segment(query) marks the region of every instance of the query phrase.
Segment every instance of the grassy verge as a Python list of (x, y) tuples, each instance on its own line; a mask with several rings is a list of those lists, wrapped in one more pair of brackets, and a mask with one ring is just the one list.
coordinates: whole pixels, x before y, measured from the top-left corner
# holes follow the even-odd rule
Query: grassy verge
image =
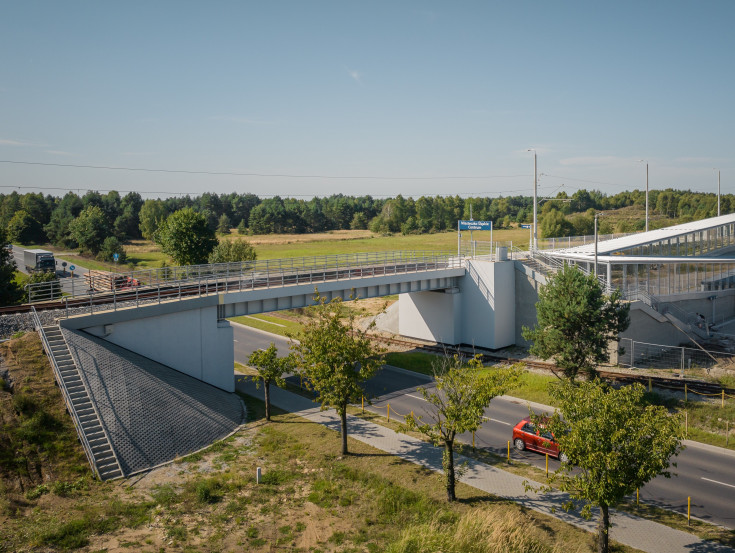
[[(735, 531), (693, 519), (689, 525), (685, 515), (644, 503), (636, 504), (635, 500), (628, 500), (617, 506), (616, 509), (625, 512), (695, 535), (701, 539), (714, 541), (730, 547), (735, 546)], [(457, 443), (456, 453), (482, 462), (500, 469), (536, 482), (546, 482), (547, 478), (545, 471), (533, 465), (492, 452), (480, 447), (474, 449), (471, 444)], [(398, 432), (402, 432), (402, 423), (395, 418), (389, 420), (385, 415), (353, 406), (347, 408), (350, 414)], [(407, 435), (426, 441), (426, 436), (413, 432), (406, 432)]]
[[(687, 425), (687, 438), (702, 443), (735, 450), (735, 401), (726, 399), (723, 406), (716, 398), (705, 401), (691, 393), (689, 399), (695, 398), (700, 400), (684, 402), (683, 398), (669, 397), (654, 392), (646, 394), (647, 399), (650, 403), (663, 406), (683, 416), (686, 411)], [(548, 384), (558, 381), (557, 377), (524, 371), (518, 386), (509, 391), (507, 395), (546, 405), (554, 406), (554, 401), (548, 393)], [(386, 363), (423, 374), (432, 375), (431, 362), (435, 355), (421, 352), (394, 352), (386, 355)], [(725, 432), (728, 428), (731, 433), (727, 441)], [(727, 427), (725, 421), (731, 421)], [(490, 366), (485, 370), (493, 370)]]
[(288, 337), (289, 332), (297, 337), (301, 332), (302, 325), (295, 321), (288, 319), (277, 317), (269, 315), (259, 314), (255, 315), (233, 317), (228, 319), (234, 322), (282, 336)]

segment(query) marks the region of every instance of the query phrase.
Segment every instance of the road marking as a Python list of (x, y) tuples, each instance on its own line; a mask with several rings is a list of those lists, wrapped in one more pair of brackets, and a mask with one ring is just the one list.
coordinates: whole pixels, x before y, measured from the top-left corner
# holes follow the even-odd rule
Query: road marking
[(415, 398), (413, 399), (418, 399), (423, 401), (427, 401), (425, 398), (417, 396), (410, 394), (404, 394), (408, 397)]
[(487, 420), (509, 426), (514, 426), (510, 423), (507, 423), (507, 422), (491, 418), (487, 419)]
[(726, 486), (733, 488), (735, 488), (735, 485), (730, 484), (718, 481), (703, 477), (700, 478), (703, 479), (703, 480), (718, 484)]
[(233, 341), (237, 343), (239, 341), (235, 339)]

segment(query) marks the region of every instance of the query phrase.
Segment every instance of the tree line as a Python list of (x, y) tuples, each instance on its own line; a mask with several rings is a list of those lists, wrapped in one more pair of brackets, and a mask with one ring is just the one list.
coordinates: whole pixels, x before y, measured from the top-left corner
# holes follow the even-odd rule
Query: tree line
[[(11, 241), (23, 244), (51, 243), (63, 248), (77, 248), (97, 256), (101, 252), (111, 258), (113, 253), (121, 251), (120, 243), (132, 239), (152, 239), (159, 226), (172, 214), (187, 207), (201, 214), (212, 231), (227, 233), (234, 227), (242, 234), (309, 233), (349, 229), (369, 229), (377, 233), (421, 234), (455, 229), (458, 219), (492, 220), (495, 228), (507, 228), (514, 224), (531, 222), (533, 209), (531, 196), (488, 197), (424, 196), (416, 199), (399, 196), (380, 200), (369, 196), (348, 196), (340, 194), (306, 200), (280, 197), (261, 198), (252, 193), (204, 194), (194, 197), (189, 196), (143, 200), (139, 193), (131, 192), (123, 196), (114, 190), (104, 194), (92, 190), (81, 196), (71, 191), (62, 197), (36, 193), (14, 193), (0, 195), (0, 226), (5, 229)], [(569, 196), (561, 191), (552, 201), (543, 201), (538, 209), (542, 237), (592, 234), (593, 212), (645, 204), (645, 192), (637, 190), (610, 195), (582, 189)], [(649, 191), (650, 213), (683, 222), (717, 215), (717, 199), (715, 194), (667, 189)], [(602, 220), (600, 232), (629, 232), (642, 229), (643, 221), (620, 221), (613, 223)], [(724, 195), (721, 199), (722, 214), (735, 210), (735, 195)]]

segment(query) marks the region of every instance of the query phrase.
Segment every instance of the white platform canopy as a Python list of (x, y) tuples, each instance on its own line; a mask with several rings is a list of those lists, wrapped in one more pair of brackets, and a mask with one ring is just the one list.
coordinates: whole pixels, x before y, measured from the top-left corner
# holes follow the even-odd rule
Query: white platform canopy
[[(735, 214), (722, 215), (724, 216), (705, 219), (645, 232), (598, 242), (598, 256), (611, 255), (630, 249), (668, 240), (694, 233), (708, 230), (735, 223)], [(574, 256), (583, 256), (588, 257), (594, 255), (595, 245), (594, 242), (570, 248), (558, 249), (548, 254), (560, 254), (561, 257), (570, 258)]]

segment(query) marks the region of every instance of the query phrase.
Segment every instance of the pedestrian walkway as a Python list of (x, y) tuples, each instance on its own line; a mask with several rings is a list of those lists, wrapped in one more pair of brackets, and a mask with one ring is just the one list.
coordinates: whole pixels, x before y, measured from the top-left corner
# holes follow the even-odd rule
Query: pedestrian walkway
[[(478, 461), (458, 455), (456, 459), (457, 464), (466, 463), (468, 469), (460, 480), (465, 484), (494, 495), (509, 499), (524, 506), (549, 515), (591, 532), (596, 531), (596, 518), (588, 521), (573, 512), (565, 512), (561, 506), (569, 497), (561, 492), (542, 494), (526, 491), (523, 483), (526, 479)], [(624, 512), (611, 510), (612, 527), (610, 536), (615, 541), (649, 553), (722, 553), (735, 551), (731, 548), (718, 544), (701, 540), (695, 536)], [(348, 415), (348, 433), (349, 437), (437, 472), (442, 470), (442, 453), (441, 449), (415, 438), (353, 416)], [(279, 388), (271, 387), (271, 401), (273, 405), (285, 411), (293, 413), (339, 432), (341, 421), (334, 410), (320, 411), (320, 407), (309, 399)], [(257, 390), (254, 383), (238, 376), (237, 390), (262, 399), (262, 390)]]

